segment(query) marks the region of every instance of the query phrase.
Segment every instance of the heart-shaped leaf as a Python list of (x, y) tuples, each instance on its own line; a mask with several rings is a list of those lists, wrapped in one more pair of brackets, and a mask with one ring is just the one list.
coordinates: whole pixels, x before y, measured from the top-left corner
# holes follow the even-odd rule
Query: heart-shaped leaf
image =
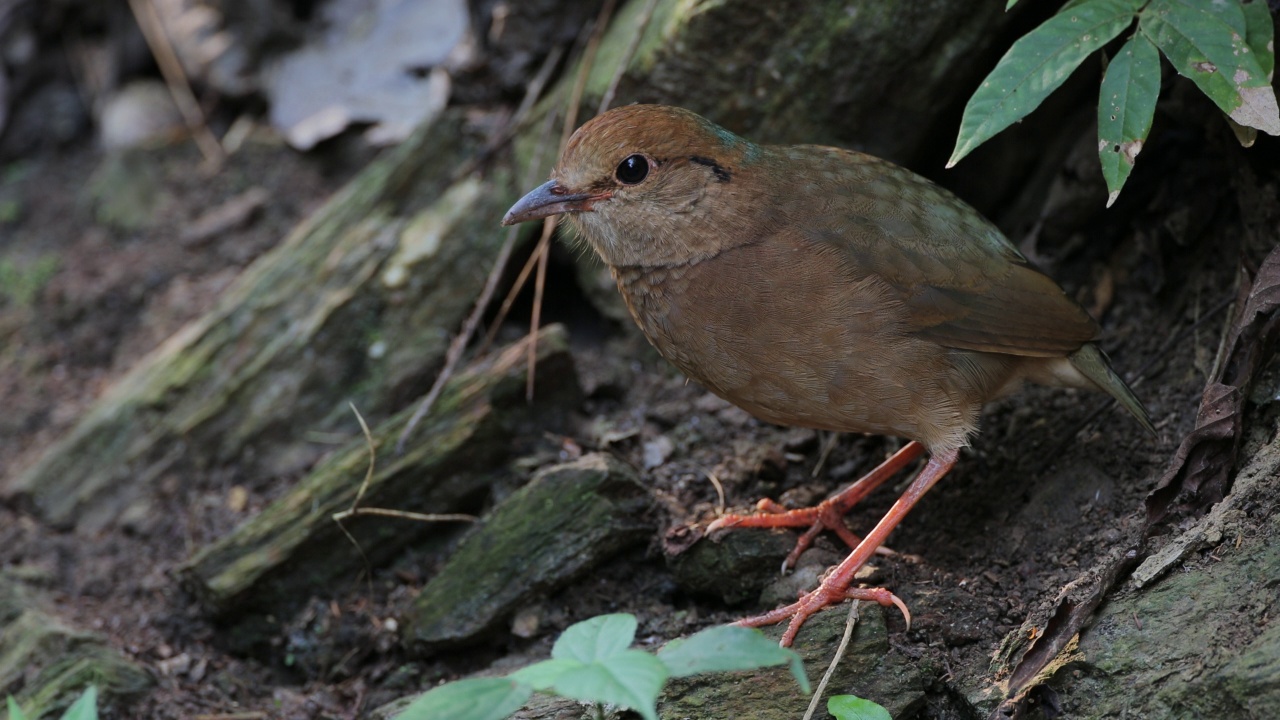
[(716, 626), (699, 632), (688, 638), (670, 642), (658, 653), (658, 657), (669, 670), (673, 678), (708, 672), (743, 670), (787, 664), (804, 693), (810, 693), (809, 683), (799, 655), (793, 651), (783, 648), (756, 629), (731, 626)]
[(532, 687), (508, 678), (474, 678), (449, 683), (436, 688), (422, 695), (396, 716), (396, 720), (440, 720), (445, 717), (454, 720), (504, 720), (526, 703), (532, 694)]

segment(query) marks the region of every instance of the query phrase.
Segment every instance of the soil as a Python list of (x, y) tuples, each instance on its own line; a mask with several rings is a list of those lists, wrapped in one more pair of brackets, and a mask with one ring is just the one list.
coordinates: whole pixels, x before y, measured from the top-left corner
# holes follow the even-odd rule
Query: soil
[[(863, 473), (899, 445), (894, 439), (840, 436), (815, 477), (826, 435), (763, 424), (680, 377), (629, 326), (553, 309), (549, 320), (567, 321), (587, 398), (566, 446), (607, 449), (642, 471), (665, 513), (650, 546), (624, 554), (523, 612), (521, 635), (508, 634), (426, 659), (411, 657), (398, 645), (394, 619), (438, 566), (441, 556), (425, 553), (338, 588), (321, 588), (263, 654), (237, 655), (219, 627), (178, 586), (169, 572), (194, 549), (252, 514), (294, 478), (244, 478), (227, 469), (184, 477), (164, 487), (166, 514), (88, 538), (49, 527), (15, 507), (0, 505), (0, 565), (33, 580), (53, 600), (48, 610), (71, 625), (102, 633), (113, 647), (150, 670), (159, 684), (139, 698), (103, 708), (103, 717), (177, 718), (247, 712), (243, 717), (350, 718), (402, 695), (478, 670), (546, 656), (555, 637), (569, 624), (604, 612), (631, 611), (640, 617), (639, 638), (652, 644), (770, 606), (750, 602), (734, 606), (687, 591), (674, 580), (666, 559), (678, 528), (711, 518), (719, 511), (718, 481), (727, 507), (743, 509), (766, 496), (794, 506), (810, 504)], [(1239, 260), (1256, 257), (1256, 227), (1273, 220), (1242, 215), (1237, 197), (1274, 197), (1276, 164), (1263, 161), (1258, 171), (1229, 165), (1242, 162), (1223, 131), (1181, 140), (1173, 130), (1153, 138), (1119, 208), (1093, 221), (1051, 219), (1040, 231), (1035, 258), (1103, 321), (1103, 345), (1149, 407), (1160, 436), (1151, 439), (1132, 420), (1091, 394), (1033, 388), (989, 408), (980, 434), (945, 481), (932, 491), (890, 539), (898, 557), (877, 559), (868, 582), (892, 587), (915, 614), (910, 631), (896, 614), (887, 615), (892, 645), (938, 671), (938, 680), (972, 688), (985, 679), (961, 668), (985, 668), (1007, 634), (1052, 606), (1060, 591), (1146, 523), (1143, 500), (1192, 422), (1227, 314), (1193, 325), (1232, 294)], [(29, 297), (0, 299), (0, 477), (9, 477), (68, 429), (131, 364), (211, 306), (235, 275), (281, 238), (359, 168), (339, 153), (300, 155), (274, 143), (252, 143), (215, 176), (204, 175), (192, 146), (180, 143), (142, 151), (138, 159), (154, 172), (162, 197), (152, 218), (130, 229), (104, 221), (86, 186), (108, 160), (89, 146), (43, 155), (1, 169), (0, 200), (14, 199), (21, 213), (0, 225), (0, 260), (30, 273), (42, 257), (56, 257), (56, 267)], [(182, 243), (180, 233), (197, 218), (255, 186), (267, 189), (271, 200), (240, 226), (206, 243)], [(849, 517), (855, 531), (865, 531), (892, 503), (902, 482), (865, 500)], [(1101, 204), (1097, 185), (1066, 168), (1060, 185)], [(582, 308), (571, 274), (561, 267), (558, 307)], [(824, 535), (817, 544), (835, 557), (844, 549)]]

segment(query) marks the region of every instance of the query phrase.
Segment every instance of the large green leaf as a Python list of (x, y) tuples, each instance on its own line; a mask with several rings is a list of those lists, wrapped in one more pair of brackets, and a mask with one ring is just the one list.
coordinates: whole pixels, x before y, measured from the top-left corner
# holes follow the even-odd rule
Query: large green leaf
[(1254, 0), (1242, 6), (1242, 10), (1246, 21), (1246, 42), (1253, 51), (1260, 66), (1269, 80), (1273, 77), (1275, 60), (1274, 47), (1274, 25), (1266, 0)]
[(552, 687), (557, 679), (565, 672), (583, 667), (584, 663), (575, 660), (563, 659), (550, 659), (527, 666), (509, 675), (510, 679), (530, 686), (535, 690), (546, 690)]
[(1098, 110), (1099, 153), (1102, 170), (1109, 192), (1107, 207), (1111, 206), (1118, 196), (1150, 131), (1160, 87), (1160, 57), (1155, 45), (1144, 35), (1136, 33), (1121, 49), (1109, 65), (1102, 82)]
[(731, 626), (717, 626), (703, 630), (686, 639), (672, 641), (659, 651), (658, 657), (674, 677), (684, 677), (698, 673), (743, 670), (787, 664), (804, 693), (810, 693), (809, 682), (799, 655), (793, 651), (783, 648), (756, 629)]
[(1160, 49), (1179, 73), (1189, 78), (1234, 121), (1247, 127), (1253, 127), (1273, 135), (1280, 135), (1280, 110), (1266, 70), (1241, 33), (1221, 15), (1207, 9), (1204, 3), (1193, 0), (1154, 0), (1141, 14), (1140, 28)]
[(93, 684), (86, 688), (82, 694), (63, 714), (62, 720), (98, 720), (97, 703), (97, 688)]
[(583, 701), (607, 703), (629, 708), (639, 713), (647, 720), (658, 720), (656, 709), (657, 697), (668, 676), (667, 667), (654, 656), (639, 650), (625, 650), (621, 652), (563, 673), (556, 679), (551, 689), (559, 695)]
[(6, 703), (9, 720), (26, 720), (26, 716), (20, 708), (14, 699), (11, 695), (7, 696)]
[(446, 718), (453, 720), (504, 720), (526, 703), (532, 694), (532, 687), (507, 678), (476, 678), (457, 681), (440, 686), (422, 695), (397, 716), (394, 720), (439, 720)]
[(1004, 56), (970, 99), (965, 109), (956, 146), (946, 166), (951, 167), (980, 144), (1031, 112), (1054, 90), (1059, 87), (1087, 56), (1114, 38), (1131, 25), (1135, 15), (1146, 0), (1085, 0), (1066, 8), (1017, 41)]
[(637, 625), (636, 617), (629, 614), (611, 614), (598, 616), (575, 624), (566, 629), (557, 640), (552, 649), (552, 657), (556, 659), (576, 660), (585, 664), (617, 655), (627, 649), (633, 641)]
[(852, 695), (838, 695), (829, 698), (827, 707), (830, 714), (838, 720), (892, 720), (891, 716), (884, 707), (872, 701)]

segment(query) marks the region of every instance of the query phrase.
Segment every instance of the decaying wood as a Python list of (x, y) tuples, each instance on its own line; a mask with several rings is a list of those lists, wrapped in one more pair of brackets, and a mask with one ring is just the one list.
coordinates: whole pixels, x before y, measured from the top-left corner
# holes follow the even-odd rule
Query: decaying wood
[(438, 574), (428, 583), (404, 617), (406, 641), (422, 648), (469, 641), (509, 617), (514, 611), (555, 590), (629, 546), (646, 542), (657, 530), (653, 499), (632, 468), (607, 454), (593, 454), (538, 472), (530, 482), (497, 505), (460, 545)]
[[(531, 406), (523, 401), (523, 354), (532, 337), (515, 344), (487, 361), (456, 375), (445, 387), (439, 401), (410, 438), (402, 455), (394, 451), (395, 441), (410, 412), (408, 408), (373, 430), (373, 444), (379, 454), (361, 504), (447, 514), (484, 496), (494, 477), (504, 471), (506, 462), (520, 448), (513, 438), (541, 435), (536, 429), (555, 429), (580, 398), (562, 326), (549, 326), (539, 335), (538, 401)], [(319, 588), (358, 579), (366, 561), (377, 564), (441, 528), (433, 524), (364, 515), (347, 518), (340, 529), (332, 515), (350, 507), (361, 486), (369, 460), (365, 439), (359, 437), (323, 461), (293, 488), (231, 534), (201, 550), (179, 570), (186, 586), (217, 613), (249, 603), (258, 613), (291, 607)]]
[(114, 701), (146, 690), (154, 681), (145, 669), (113, 648), (104, 636), (73, 627), (38, 608), (49, 603), (49, 599), (40, 597), (38, 591), (28, 590), (19, 579), (0, 571), (0, 688), (22, 688), (14, 693), (18, 705), (29, 718), (56, 717), (58, 710), (68, 707), (89, 683), (97, 685), (102, 705), (113, 705)]

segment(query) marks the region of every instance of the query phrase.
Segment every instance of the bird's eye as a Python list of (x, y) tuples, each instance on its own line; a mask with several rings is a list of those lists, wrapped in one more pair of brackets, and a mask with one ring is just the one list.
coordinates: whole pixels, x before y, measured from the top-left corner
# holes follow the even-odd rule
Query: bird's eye
[(644, 155), (634, 154), (625, 158), (616, 168), (615, 175), (618, 181), (625, 185), (634, 185), (643, 181), (648, 175), (650, 168), (649, 162)]

